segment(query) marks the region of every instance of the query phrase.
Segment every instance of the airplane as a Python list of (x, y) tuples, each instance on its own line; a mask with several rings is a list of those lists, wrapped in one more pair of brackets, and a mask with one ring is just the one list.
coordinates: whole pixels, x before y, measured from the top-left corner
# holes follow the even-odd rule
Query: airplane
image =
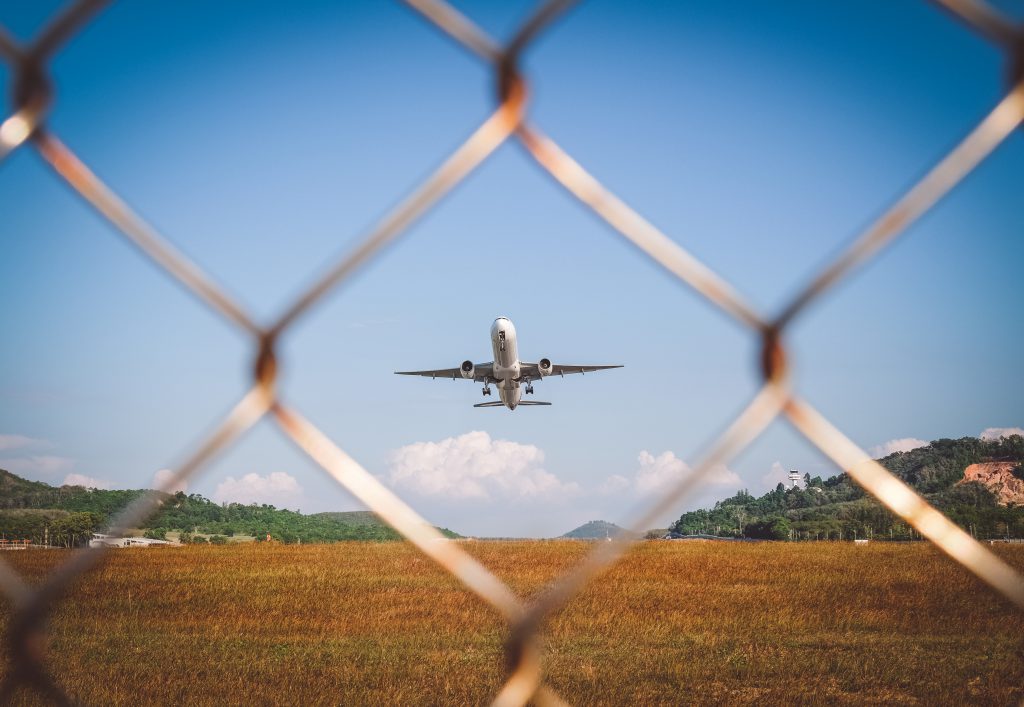
[(506, 317), (498, 317), (491, 326), (490, 332), (494, 361), (477, 365), (469, 360), (464, 361), (460, 367), (420, 371), (398, 371), (396, 375), (410, 375), (437, 378), (465, 379), (484, 383), (483, 396), (491, 395), (490, 384), (495, 384), (498, 389), (500, 400), (475, 404), (477, 408), (506, 406), (509, 410), (515, 410), (517, 406), (551, 405), (552, 403), (521, 399), (522, 392), (519, 386), (524, 385), (526, 394), (534, 394), (533, 382), (552, 375), (562, 376), (623, 367), (619, 365), (586, 366), (553, 364), (547, 357), (536, 363), (521, 362), (518, 357), (516, 330), (512, 322)]

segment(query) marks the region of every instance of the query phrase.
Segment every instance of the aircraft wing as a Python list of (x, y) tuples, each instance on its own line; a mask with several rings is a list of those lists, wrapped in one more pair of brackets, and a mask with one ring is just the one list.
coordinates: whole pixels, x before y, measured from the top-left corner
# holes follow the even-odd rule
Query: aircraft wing
[[(416, 371), (404, 371), (394, 372), (398, 375), (406, 375), (427, 377), (434, 378), (443, 378), (455, 380), (464, 380), (461, 375), (460, 368), (457, 367), (453, 368)], [(480, 382), (493, 381), (492, 375), (493, 367), (493, 363), (488, 363), (475, 366), (474, 376), (473, 381)]]
[[(577, 365), (551, 364), (551, 371), (547, 376), (563, 376), (573, 374), (584, 374), (589, 372), (624, 367), (621, 365)], [(520, 362), (520, 375), (521, 379), (532, 380), (540, 380), (539, 364)]]

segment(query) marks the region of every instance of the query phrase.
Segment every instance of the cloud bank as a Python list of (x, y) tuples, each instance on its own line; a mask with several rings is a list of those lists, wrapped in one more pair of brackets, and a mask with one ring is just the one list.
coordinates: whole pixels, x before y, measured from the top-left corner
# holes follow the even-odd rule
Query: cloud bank
[(915, 438), (901, 438), (894, 439), (872, 447), (868, 450), (873, 459), (880, 459), (897, 452), (907, 452), (922, 447), (927, 446), (929, 442)]
[[(637, 466), (631, 475), (611, 475), (598, 485), (588, 491), (594, 509), (604, 517), (621, 521), (626, 519), (631, 511), (648, 505), (656, 498), (672, 492), (679, 484), (692, 475), (693, 469), (671, 451), (664, 451), (658, 454), (643, 449), (637, 456)], [(707, 505), (733, 493), (743, 487), (743, 482), (735, 472), (722, 464), (711, 468), (680, 502), (662, 514), (652, 522), (666, 524), (677, 518), (682, 509)]]
[[(510, 532), (545, 537), (565, 532), (587, 520), (604, 517), (619, 523), (627, 519), (627, 514), (665, 494), (692, 474), (690, 466), (671, 451), (640, 451), (632, 471), (579, 482), (567, 480), (546, 469), (544, 452), (537, 446), (492, 438), (487, 432), (475, 431), (434, 442), (415, 442), (391, 452), (384, 480), (428, 517), (441, 517), (446, 525), (471, 534), (502, 535)], [(682, 507), (713, 502), (743, 487), (742, 479), (733, 471), (722, 465), (712, 468), (688, 497), (653, 522), (666, 523), (676, 518)], [(524, 507), (538, 510), (524, 514)], [(550, 512), (556, 506), (560, 513)]]
[[(636, 470), (630, 475), (614, 474), (591, 486), (583, 487), (578, 483), (564, 481), (544, 468), (544, 453), (536, 446), (491, 438), (487, 432), (475, 431), (436, 442), (418, 442), (401, 447), (390, 455), (389, 483), (395, 490), (412, 492), (427, 497), (442, 497), (449, 500), (504, 501), (526, 500), (560, 501), (574, 499), (615, 497), (617, 502), (630, 502), (670, 491), (692, 472), (690, 466), (669, 450), (656, 455), (646, 450), (639, 452)], [(712, 469), (700, 483), (699, 491), (704, 492), (709, 488), (718, 494), (724, 489), (739, 489), (743, 483), (736, 473), (720, 464)]]
[(24, 477), (47, 476), (52, 476), (73, 468), (77, 460), (65, 457), (49, 455), (29, 455), (20, 457), (0, 459), (0, 467)]
[(1024, 436), (1024, 428), (1016, 427), (1000, 428), (992, 427), (986, 429), (979, 434), (980, 439), (988, 441), (993, 441), (1005, 437), (1016, 435)]
[[(166, 483), (170, 481), (173, 476), (173, 471), (169, 469), (161, 469), (155, 472), (152, 481), (153, 488), (162, 489)], [(183, 492), (187, 491), (188, 485), (186, 481), (178, 481), (168, 488), (164, 490), (172, 494), (179, 492)]]
[(0, 434), (0, 451), (4, 451), (26, 447), (39, 446), (47, 446), (44, 441), (17, 434)]
[(778, 483), (782, 483), (788, 487), (789, 485), (789, 470), (779, 460), (772, 463), (768, 472), (761, 477), (762, 482), (767, 489), (773, 490), (777, 487)]
[(74, 467), (76, 460), (61, 456), (42, 454), (36, 453), (54, 446), (46, 440), (34, 438), (18, 434), (0, 434), (0, 452), (9, 453), (13, 452), (15, 456), (5, 456), (0, 459), (0, 467), (18, 475), (30, 478), (37, 478), (41, 476), (53, 476), (69, 470)]
[(218, 485), (213, 495), (213, 499), (221, 503), (233, 502), (245, 504), (267, 504), (283, 507), (293, 506), (301, 498), (302, 488), (294, 477), (284, 472), (274, 472), (264, 476), (254, 473), (247, 474), (238, 479), (230, 475)]
[(487, 432), (473, 431), (456, 437), (450, 437), (438, 442), (418, 442), (401, 447), (389, 455), (389, 481), (392, 487), (425, 496), (442, 496), (449, 499), (504, 500), (552, 500), (576, 494), (580, 490), (578, 484), (562, 482), (558, 477), (544, 469), (544, 453), (536, 446), (492, 439)]
[[(665, 451), (656, 456), (644, 449), (638, 456), (639, 467), (634, 475), (633, 486), (638, 496), (642, 497), (671, 491), (678, 484), (692, 473), (691, 467), (671, 451)], [(738, 488), (743, 484), (737, 474), (723, 465), (717, 465), (709, 470), (699, 482), (700, 488), (715, 487)]]
[(80, 486), (88, 488), (101, 489), (112, 489), (112, 483), (108, 481), (99, 479), (76, 473), (66, 475), (61, 485)]

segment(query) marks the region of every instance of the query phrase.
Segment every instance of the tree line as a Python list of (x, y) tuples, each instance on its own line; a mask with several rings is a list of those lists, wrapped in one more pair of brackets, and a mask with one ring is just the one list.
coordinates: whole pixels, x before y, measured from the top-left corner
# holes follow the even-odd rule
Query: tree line
[[(286, 543), (323, 543), (352, 540), (385, 541), (401, 540), (398, 533), (371, 514), (306, 514), (263, 504), (217, 503), (198, 494), (163, 494), (160, 508), (148, 522), (144, 535), (165, 540), (169, 532), (177, 533), (187, 542), (208, 542), (207, 535), (215, 543), (225, 542), (231, 536), (253, 536), (259, 540), (270, 539)], [(92, 534), (106, 528), (115, 514), (147, 491), (90, 489), (74, 486), (52, 487), (45, 483), (29, 481), (0, 469), (0, 534), (9, 539), (27, 539), (41, 545), (48, 536), (52, 544), (72, 546), (86, 544)], [(457, 533), (441, 528), (448, 537), (458, 537)]]
[[(802, 487), (787, 488), (781, 482), (773, 490), (757, 498), (745, 490), (715, 504), (713, 508), (684, 513), (669, 529), (683, 535), (703, 533), (721, 536), (782, 540), (849, 540), (860, 538), (907, 540), (921, 538), (918, 533), (867, 493), (846, 472), (826, 479), (805, 474)], [(1015, 435), (992, 441), (975, 438), (941, 439), (919, 449), (891, 454), (878, 461), (968, 532), (979, 538), (1024, 537), (1024, 507), (1012, 505), (1001, 506), (992, 492), (982, 484), (975, 482), (959, 484), (968, 465), (982, 462), (1009, 461), (1018, 463), (1011, 473), (1024, 480), (1024, 438)]]

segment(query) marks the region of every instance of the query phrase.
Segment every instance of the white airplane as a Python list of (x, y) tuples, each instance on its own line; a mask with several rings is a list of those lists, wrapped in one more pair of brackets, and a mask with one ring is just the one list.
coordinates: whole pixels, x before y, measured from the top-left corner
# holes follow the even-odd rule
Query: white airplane
[(490, 332), (494, 361), (477, 365), (468, 359), (457, 368), (395, 372), (399, 375), (412, 375), (439, 378), (463, 379), (484, 383), (483, 396), (491, 395), (490, 383), (494, 383), (498, 388), (500, 401), (477, 403), (473, 407), (490, 407), (505, 406), (512, 410), (521, 405), (552, 405), (548, 402), (521, 400), (520, 384), (525, 384), (525, 394), (533, 394), (533, 381), (552, 375), (560, 376), (623, 367), (619, 365), (585, 366), (552, 364), (549, 359), (543, 358), (537, 363), (527, 363), (519, 360), (515, 327), (507, 317), (499, 317), (492, 324)]

